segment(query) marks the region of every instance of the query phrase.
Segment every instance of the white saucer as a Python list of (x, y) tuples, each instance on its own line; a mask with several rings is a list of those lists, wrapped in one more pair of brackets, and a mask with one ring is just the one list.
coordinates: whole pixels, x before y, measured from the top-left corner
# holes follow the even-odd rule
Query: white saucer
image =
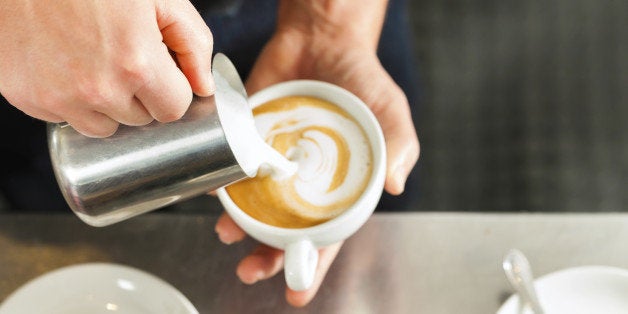
[[(537, 291), (539, 300), (546, 314), (595, 314), (599, 313), (610, 314), (628, 314), (628, 270), (609, 266), (583, 266), (581, 267), (569, 268), (540, 277), (535, 282), (535, 287)], [(518, 314), (519, 301), (517, 296), (513, 294), (502, 306), (496, 314)], [(527, 309), (522, 313), (532, 313)]]
[(145, 313), (156, 314), (164, 313), (171, 314), (198, 314), (197, 310), (183, 294), (167, 282), (147, 272), (127, 266), (107, 263), (88, 263), (64, 267), (44, 274), (26, 283), (11, 294), (0, 306), (0, 314), (30, 314), (34, 313), (49, 314), (102, 314), (141, 314)]

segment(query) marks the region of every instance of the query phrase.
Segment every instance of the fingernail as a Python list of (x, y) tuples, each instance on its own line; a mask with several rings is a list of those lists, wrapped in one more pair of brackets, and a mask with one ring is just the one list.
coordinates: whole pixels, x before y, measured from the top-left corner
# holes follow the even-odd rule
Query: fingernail
[(234, 241), (230, 239), (228, 239), (228, 236), (225, 236), (221, 234), (219, 234), (220, 241), (224, 244), (229, 245), (235, 242), (236, 241)]
[(399, 166), (394, 172), (394, 179), (396, 184), (399, 191), (400, 194), (404, 191), (406, 182), (407, 176), (406, 172), (402, 166)]
[(260, 280), (264, 279), (265, 275), (266, 274), (262, 271), (257, 271), (259, 272), (256, 272), (255, 276), (256, 282)]
[(257, 271), (251, 279), (253, 280), (247, 280), (244, 278), (240, 276), (239, 276), (241, 281), (246, 284), (250, 285), (254, 284), (260, 280), (263, 279), (264, 275), (265, 274), (261, 271)]
[(234, 243), (234, 240), (229, 238), (228, 232), (222, 231), (220, 230), (218, 226), (214, 229), (217, 234), (221, 242), (227, 245)]
[(209, 73), (208, 76), (208, 92), (211, 96), (212, 95), (215, 93), (216, 89), (215, 81), (213, 77)]

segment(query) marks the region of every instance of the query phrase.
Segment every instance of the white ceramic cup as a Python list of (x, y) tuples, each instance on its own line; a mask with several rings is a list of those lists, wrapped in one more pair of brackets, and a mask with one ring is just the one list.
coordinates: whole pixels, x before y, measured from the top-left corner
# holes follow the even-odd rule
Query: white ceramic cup
[(312, 285), (318, 260), (318, 249), (344, 240), (354, 234), (367, 220), (373, 212), (381, 196), (383, 190), (386, 168), (386, 151), (384, 138), (380, 125), (371, 111), (363, 101), (345, 89), (325, 82), (309, 80), (294, 80), (271, 86), (256, 93), (249, 98), (250, 106), (255, 107), (271, 100), (286, 96), (293, 96), (297, 95), (317, 97), (334, 103), (352, 115), (362, 126), (370, 143), (373, 154), (373, 162), (372, 173), (366, 188), (361, 196), (351, 207), (335, 218), (323, 223), (311, 227), (294, 229), (277, 227), (266, 224), (252, 218), (238, 207), (230, 198), (224, 187), (217, 190), (218, 197), (227, 212), (237, 225), (253, 238), (265, 244), (285, 251), (284, 271), (287, 284), (293, 290), (306, 290)]

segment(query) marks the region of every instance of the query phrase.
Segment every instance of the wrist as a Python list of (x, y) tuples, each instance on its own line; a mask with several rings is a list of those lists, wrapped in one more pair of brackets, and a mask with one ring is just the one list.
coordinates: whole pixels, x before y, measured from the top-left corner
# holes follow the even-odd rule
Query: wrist
[(307, 43), (314, 49), (318, 47), (322, 49), (350, 49), (355, 48), (375, 52), (378, 44), (386, 8), (387, 0), (355, 1), (322, 0), (318, 1), (304, 0), (280, 0), (276, 34), (289, 37), (295, 40)]

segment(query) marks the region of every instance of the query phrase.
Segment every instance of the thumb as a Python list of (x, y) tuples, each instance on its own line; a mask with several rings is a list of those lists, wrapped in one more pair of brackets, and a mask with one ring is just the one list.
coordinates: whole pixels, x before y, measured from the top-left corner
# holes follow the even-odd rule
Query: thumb
[(408, 176), (418, 160), (420, 152), (420, 147), (417, 134), (414, 126), (407, 98), (399, 86), (394, 83), (392, 79), (388, 79), (379, 86), (387, 86), (382, 92), (377, 94), (378, 100), (374, 102), (372, 108), (382, 128), (386, 142), (387, 160), (387, 170), (385, 184), (386, 191), (393, 195), (399, 195), (404, 191), (405, 183)]
[(165, 45), (174, 53), (179, 66), (189, 82), (192, 88), (193, 92), (200, 96), (208, 96), (213, 94), (215, 90), (215, 84), (211, 72), (211, 62), (213, 47), (213, 38), (210, 30), (194, 6), (187, 0), (176, 0), (172, 1), (158, 1), (157, 12), (157, 20)]

